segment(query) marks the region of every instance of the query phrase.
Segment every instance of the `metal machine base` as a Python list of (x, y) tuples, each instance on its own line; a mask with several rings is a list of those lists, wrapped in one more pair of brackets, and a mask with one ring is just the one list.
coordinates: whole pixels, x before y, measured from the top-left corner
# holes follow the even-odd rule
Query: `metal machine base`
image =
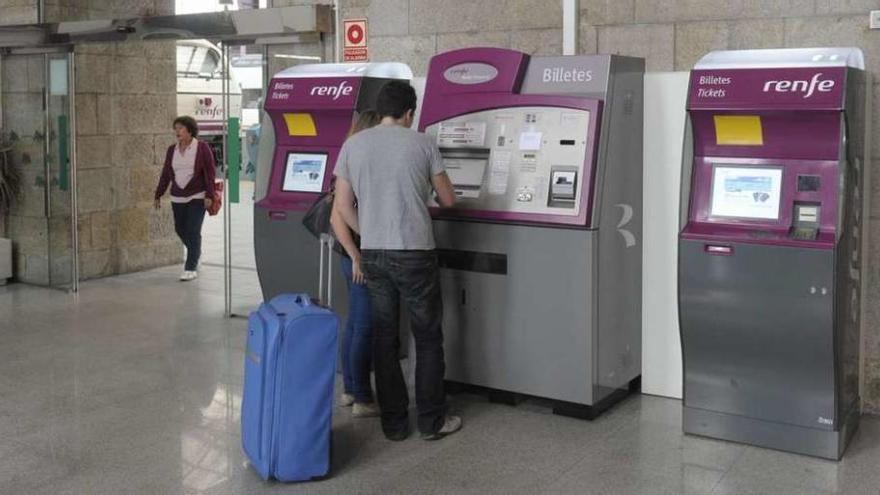
[(598, 417), (613, 406), (627, 397), (632, 393), (639, 393), (641, 385), (641, 377), (639, 376), (630, 381), (627, 388), (616, 389), (602, 399), (591, 405), (580, 404), (561, 401), (557, 401), (553, 409), (553, 414), (581, 419), (584, 419), (592, 421)]
[(838, 431), (816, 429), (765, 421), (758, 419), (687, 407), (683, 408), (683, 429), (685, 433), (695, 435), (749, 444), (761, 447), (834, 460), (840, 460), (852, 436), (858, 428), (860, 416), (858, 408), (853, 408)]
[(516, 406), (528, 396), (514, 392), (504, 391), (475, 385), (452, 381), (444, 381), (447, 394), (474, 393), (472, 394), (486, 395), (490, 403), (503, 404), (512, 406)]
[[(550, 400), (553, 406), (552, 412), (557, 415), (592, 421), (616, 404), (631, 394), (640, 390), (641, 380), (640, 376), (630, 381), (627, 388), (616, 389), (599, 401), (592, 405), (581, 404), (557, 400)], [(452, 381), (445, 381), (447, 393), (454, 394), (469, 392), (488, 396), (489, 402), (515, 406), (531, 396), (514, 392), (500, 390)]]

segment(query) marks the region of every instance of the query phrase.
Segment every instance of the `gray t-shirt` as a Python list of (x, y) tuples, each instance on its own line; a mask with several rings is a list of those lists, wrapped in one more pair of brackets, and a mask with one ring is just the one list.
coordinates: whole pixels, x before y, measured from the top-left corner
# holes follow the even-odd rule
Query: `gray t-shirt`
[(410, 129), (395, 125), (380, 125), (360, 132), (347, 140), (340, 151), (335, 168), (335, 175), (351, 183), (358, 202), (359, 225), (361, 236), (361, 248), (367, 250), (432, 250), (435, 246), (431, 220), (427, 204), (433, 189), (430, 178), (444, 171), (441, 155), (437, 147), (429, 137)]

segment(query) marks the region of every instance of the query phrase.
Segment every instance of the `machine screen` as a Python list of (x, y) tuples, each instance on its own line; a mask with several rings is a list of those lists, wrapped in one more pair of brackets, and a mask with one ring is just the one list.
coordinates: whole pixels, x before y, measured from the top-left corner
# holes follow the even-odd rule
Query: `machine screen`
[(327, 154), (303, 153), (290, 152), (287, 156), (285, 174), (282, 189), (287, 192), (321, 192), (324, 180), (327, 160)]
[(444, 158), (444, 165), (447, 173), (454, 187), (457, 196), (464, 198), (478, 198), (481, 190), (484, 175), (487, 164), (487, 160), (483, 159), (463, 158)]
[(779, 209), (781, 196), (782, 174), (782, 168), (739, 167), (731, 166), (715, 166), (713, 173), (711, 216), (769, 220), (777, 220), (779, 216)]

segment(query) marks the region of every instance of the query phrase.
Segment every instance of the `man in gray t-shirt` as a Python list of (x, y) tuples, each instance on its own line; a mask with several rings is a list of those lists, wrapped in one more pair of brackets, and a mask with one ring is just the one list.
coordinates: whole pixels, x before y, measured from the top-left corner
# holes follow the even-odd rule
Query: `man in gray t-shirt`
[(399, 362), (399, 302), (401, 297), (407, 302), (416, 349), (416, 399), (418, 411), (418, 427), (424, 439), (433, 440), (458, 431), (462, 424), (460, 417), (448, 415), (444, 385), (445, 362), (443, 349), (441, 288), (431, 220), (427, 204), (433, 190), (441, 207), (452, 207), (455, 202), (455, 193), (443, 166), (439, 150), (429, 138), (410, 129), (417, 102), (415, 92), (409, 84), (395, 81), (385, 84), (377, 98), (377, 110), (383, 120), (380, 125), (353, 135), (342, 147), (336, 165), (336, 196), (334, 207), (347, 225), (361, 234), (361, 260), (353, 260), (353, 271), (364, 270), (371, 299), (374, 370), (383, 431), (390, 440), (404, 440), (409, 434), (408, 410), (409, 402), (407, 388)]
[(358, 202), (358, 223), (361, 234), (361, 250), (431, 250), (435, 248), (431, 219), (427, 205), (432, 189), (431, 178), (445, 172), (438, 148), (427, 136), (400, 125), (379, 125), (372, 128), (359, 132), (346, 141), (338, 157), (335, 175), (351, 184)]

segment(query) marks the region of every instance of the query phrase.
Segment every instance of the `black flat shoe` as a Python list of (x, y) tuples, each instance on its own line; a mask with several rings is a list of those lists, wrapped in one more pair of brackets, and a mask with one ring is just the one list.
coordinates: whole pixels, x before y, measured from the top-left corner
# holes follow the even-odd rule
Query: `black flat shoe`
[(384, 432), (385, 436), (388, 440), (397, 442), (406, 440), (410, 435), (410, 431), (407, 429), (394, 432)]

